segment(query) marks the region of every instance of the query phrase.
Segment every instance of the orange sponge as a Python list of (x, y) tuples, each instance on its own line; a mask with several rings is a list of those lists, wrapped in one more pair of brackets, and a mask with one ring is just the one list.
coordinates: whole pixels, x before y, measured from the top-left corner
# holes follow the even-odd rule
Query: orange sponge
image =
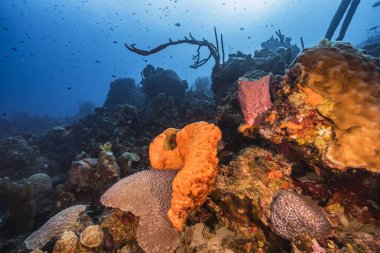
[(219, 128), (213, 124), (205, 122), (197, 122), (188, 125), (181, 130), (169, 129), (164, 132), (155, 138), (150, 146), (149, 154), (152, 167), (156, 169), (181, 169), (173, 181), (171, 206), (168, 212), (168, 216), (176, 230), (181, 230), (189, 212), (203, 204), (207, 196), (212, 189), (215, 179), (218, 165), (217, 150), (218, 143), (221, 138), (221, 132)]

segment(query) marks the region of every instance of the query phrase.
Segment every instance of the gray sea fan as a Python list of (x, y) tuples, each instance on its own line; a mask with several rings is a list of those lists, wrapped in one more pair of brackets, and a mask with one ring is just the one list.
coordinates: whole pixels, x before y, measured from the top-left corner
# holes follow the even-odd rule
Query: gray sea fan
[(270, 219), (271, 219), (272, 226), (275, 232), (282, 237), (291, 240), (302, 235), (307, 235), (317, 239), (321, 239), (331, 232), (331, 225), (324, 212), (317, 204), (299, 194), (284, 190), (279, 190), (273, 198), (270, 208), (271, 215)]
[(69, 230), (76, 224), (79, 215), (86, 209), (86, 205), (77, 205), (65, 209), (58, 213), (50, 219), (41, 227), (36, 231), (26, 238), (24, 242), (26, 246), (29, 250), (39, 249), (46, 245), (50, 240), (61, 235), (64, 231)]
[(173, 252), (178, 245), (179, 241), (178, 234), (167, 217), (167, 212), (170, 206), (172, 191), (172, 182), (177, 172), (172, 170), (163, 171), (153, 170), (147, 170), (129, 176), (119, 181), (106, 192), (101, 198), (101, 203), (106, 206), (132, 212), (135, 215), (140, 217), (137, 232), (137, 239), (139, 244), (144, 251), (148, 253), (168, 253)]

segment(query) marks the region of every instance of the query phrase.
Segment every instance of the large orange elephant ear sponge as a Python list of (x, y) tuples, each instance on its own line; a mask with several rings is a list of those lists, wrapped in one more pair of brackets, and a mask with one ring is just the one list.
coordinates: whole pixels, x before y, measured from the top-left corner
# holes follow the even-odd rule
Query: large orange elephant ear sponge
[[(216, 175), (218, 166), (217, 149), (218, 143), (221, 139), (221, 132), (219, 128), (213, 124), (205, 122), (197, 122), (188, 125), (181, 130), (175, 133), (175, 143), (176, 147), (169, 152), (162, 143), (165, 143), (166, 138), (162, 134), (155, 138), (150, 147), (149, 153), (152, 166), (156, 169), (168, 169), (183, 162), (183, 166), (177, 168), (181, 169), (173, 181), (171, 206), (168, 212), (168, 216), (175, 228), (180, 231), (187, 217), (188, 213), (203, 204), (207, 196), (212, 190)], [(169, 128), (163, 134), (170, 130)], [(157, 160), (157, 156), (161, 158)], [(177, 159), (177, 163), (173, 162)]]

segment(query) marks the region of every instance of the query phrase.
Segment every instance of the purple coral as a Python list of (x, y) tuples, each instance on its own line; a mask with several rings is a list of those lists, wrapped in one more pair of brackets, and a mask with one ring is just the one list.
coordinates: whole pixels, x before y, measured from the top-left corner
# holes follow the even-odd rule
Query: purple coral
[(317, 239), (321, 239), (331, 232), (331, 225), (323, 210), (312, 201), (299, 194), (284, 190), (279, 190), (274, 197), (270, 207), (271, 217), (270, 217), (273, 229), (277, 234), (286, 239), (291, 240), (302, 235), (307, 235)]
[(85, 211), (86, 207), (85, 205), (76, 205), (63, 210), (54, 216), (50, 219), (41, 227), (36, 231), (26, 238), (24, 242), (28, 249), (33, 250), (41, 248), (45, 245), (52, 239), (61, 235), (64, 231), (72, 229), (74, 225), (75, 225), (80, 214)]
[(145, 170), (147, 171), (138, 172), (119, 181), (103, 194), (100, 201), (103, 205), (114, 208), (118, 208), (124, 211), (129, 211), (140, 218), (137, 230), (137, 240), (142, 249), (148, 253), (168, 253), (173, 252), (178, 245), (179, 241), (178, 234), (168, 219), (167, 212), (169, 210), (172, 192), (172, 182), (177, 172), (173, 170), (167, 171)]

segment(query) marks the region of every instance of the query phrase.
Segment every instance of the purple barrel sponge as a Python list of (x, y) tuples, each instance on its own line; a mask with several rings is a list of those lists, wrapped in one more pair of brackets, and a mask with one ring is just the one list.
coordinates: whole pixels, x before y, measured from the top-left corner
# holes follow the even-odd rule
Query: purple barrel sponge
[(279, 190), (272, 200), (270, 208), (271, 215), (270, 216), (273, 230), (280, 236), (289, 240), (293, 240), (298, 236), (309, 236), (318, 239), (322, 239), (331, 232), (331, 227), (330, 223), (323, 210), (315, 203), (300, 194), (284, 190)]

